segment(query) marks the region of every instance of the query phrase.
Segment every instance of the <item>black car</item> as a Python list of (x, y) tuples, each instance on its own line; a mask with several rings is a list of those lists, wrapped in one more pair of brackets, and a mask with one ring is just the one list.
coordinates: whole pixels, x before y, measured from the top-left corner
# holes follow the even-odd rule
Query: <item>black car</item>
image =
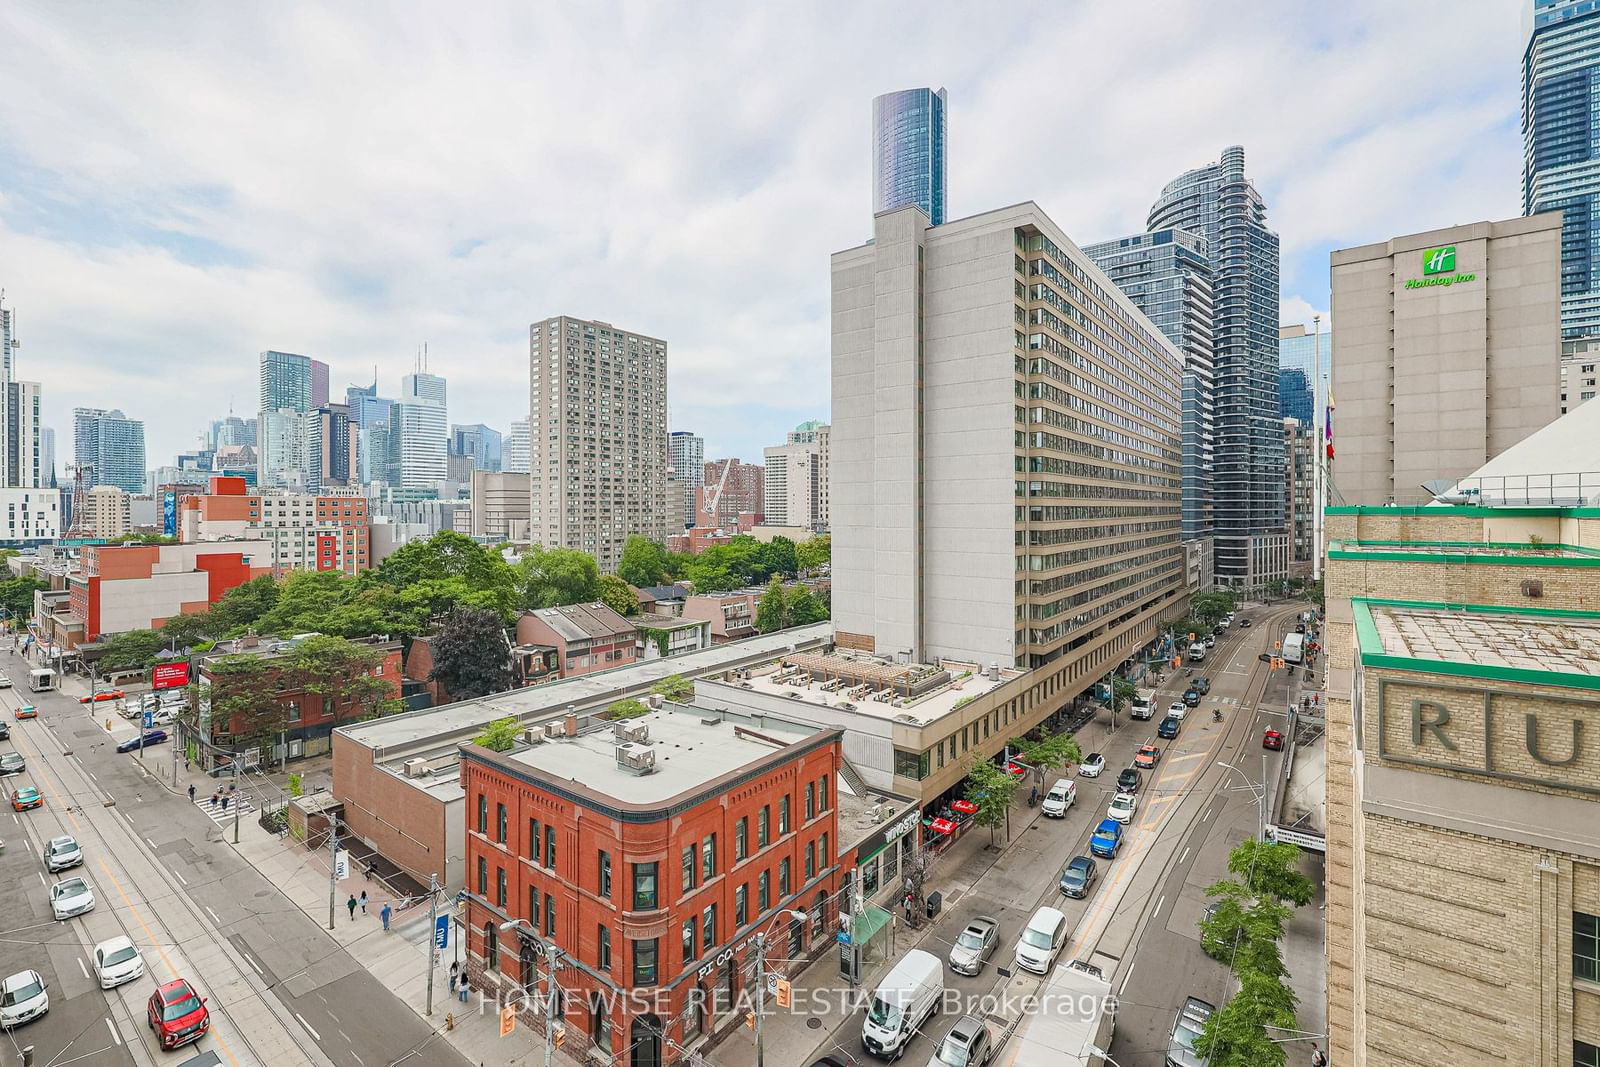
[(1202, 695), (1208, 694), (1211, 686), (1210, 678), (1204, 676), (1200, 676), (1192, 679), (1189, 687)]
[(1069, 861), (1059, 879), (1059, 890), (1068, 897), (1076, 899), (1086, 898), (1097, 875), (1097, 866), (1092, 858), (1079, 855)]
[[(166, 731), (158, 729), (147, 730), (143, 735), (143, 746), (149, 746), (166, 742), (169, 738)], [(135, 751), (141, 747), (139, 738), (137, 736), (120, 743), (116, 748), (117, 753), (127, 753)]]
[(1188, 707), (1192, 708), (1197, 707), (1200, 702), (1201, 696), (1200, 692), (1193, 688), (1189, 688), (1183, 695), (1182, 700)]
[(1272, 654), (1268, 652), (1263, 652), (1258, 655), (1258, 661), (1271, 663), (1273, 658)]
[(1158, 737), (1162, 739), (1177, 739), (1180, 727), (1179, 720), (1169, 715), (1158, 725)]
[(9, 739), (9, 725), (3, 721), (0, 721), (0, 740), (5, 740)]
[(1142, 776), (1138, 769), (1130, 767), (1120, 772), (1117, 779), (1117, 787), (1120, 792), (1137, 793), (1140, 787)]
[(1237, 624), (1241, 628), (1249, 628), (1252, 624), (1249, 619), (1240, 619)]

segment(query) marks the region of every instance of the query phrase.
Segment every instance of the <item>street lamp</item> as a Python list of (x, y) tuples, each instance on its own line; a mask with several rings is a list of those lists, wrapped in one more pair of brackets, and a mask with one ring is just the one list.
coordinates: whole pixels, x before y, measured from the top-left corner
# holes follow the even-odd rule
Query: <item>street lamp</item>
[(1262, 782), (1259, 787), (1240, 769), (1226, 762), (1218, 761), (1217, 765), (1238, 774), (1256, 800), (1259, 814), (1258, 839), (1265, 840), (1266, 832), (1266, 789), (1267, 773), (1266, 769), (1267, 757), (1263, 753), (1263, 773)]
[(766, 996), (765, 979), (765, 956), (767, 932), (773, 923), (788, 914), (804, 924), (809, 918), (807, 913), (798, 909), (787, 908), (779, 910), (762, 930), (757, 933), (754, 940), (755, 968), (755, 977), (757, 990), (755, 1010), (755, 1025), (757, 1049), (756, 1067), (764, 1067), (764, 1055), (763, 1010)]
[(538, 936), (537, 930), (528, 919), (519, 917), (499, 924), (500, 932), (513, 931), (536, 946), (547, 959), (547, 986), (544, 1043), (544, 1067), (551, 1067), (553, 1059), (553, 1030), (556, 1020), (557, 994), (556, 971), (560, 949), (554, 943), (543, 940)]

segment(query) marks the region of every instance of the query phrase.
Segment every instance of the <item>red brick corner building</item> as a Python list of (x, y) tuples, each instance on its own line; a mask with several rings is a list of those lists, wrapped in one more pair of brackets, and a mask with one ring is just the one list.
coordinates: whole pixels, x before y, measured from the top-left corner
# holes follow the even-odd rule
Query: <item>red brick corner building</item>
[(842, 884), (835, 784), (842, 732), (667, 703), (643, 718), (579, 729), (576, 717), (501, 754), (473, 744), (462, 745), (461, 778), (466, 795), (467, 967), (475, 992), (493, 1001), (518, 1003), (523, 1022), (542, 1032), (547, 969), (540, 945), (556, 946), (564, 1050), (581, 1056), (591, 1048), (637, 1067), (674, 1062), (739, 1025), (750, 1003), (756, 934), (765, 932), (769, 972), (783, 973), (782, 960), (807, 957), (832, 944), (839, 914), (834, 894)]

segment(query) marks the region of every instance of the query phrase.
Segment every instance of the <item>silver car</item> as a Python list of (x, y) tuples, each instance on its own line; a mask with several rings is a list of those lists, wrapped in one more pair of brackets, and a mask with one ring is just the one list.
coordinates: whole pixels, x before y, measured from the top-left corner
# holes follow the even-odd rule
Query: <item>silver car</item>
[(1195, 997), (1187, 997), (1175, 1018), (1165, 1058), (1166, 1067), (1205, 1067), (1206, 1061), (1194, 1051), (1193, 1045), (1200, 1035), (1207, 1021), (1216, 1010), (1214, 1005)]
[(83, 914), (93, 909), (95, 905), (95, 898), (87, 881), (81, 877), (74, 877), (57, 883), (51, 887), (51, 905), (54, 918), (60, 920)]
[(73, 837), (64, 835), (50, 839), (46, 846), (45, 853), (47, 870), (53, 873), (82, 864), (84, 858), (80, 846)]
[(978, 975), (998, 944), (998, 921), (990, 916), (978, 916), (972, 920), (957, 937), (947, 959), (951, 969), (961, 974), (971, 976)]
[(25, 758), (18, 752), (7, 752), (0, 756), (0, 776), (18, 774), (25, 772)]
[(982, 1067), (990, 1061), (995, 1049), (987, 1026), (977, 1018), (967, 1015), (961, 1017), (951, 1029), (930, 1060), (927, 1067)]

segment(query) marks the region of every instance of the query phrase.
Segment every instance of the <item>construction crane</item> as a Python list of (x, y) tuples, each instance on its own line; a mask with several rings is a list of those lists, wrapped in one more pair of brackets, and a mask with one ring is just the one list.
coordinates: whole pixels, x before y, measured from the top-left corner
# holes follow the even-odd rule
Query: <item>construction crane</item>
[(64, 536), (68, 539), (86, 540), (89, 535), (84, 525), (85, 509), (86, 475), (92, 473), (92, 465), (68, 464), (65, 469), (73, 476), (73, 490), (72, 501), (73, 519), (71, 527)]
[(718, 510), (721, 496), (725, 488), (727, 479), (734, 460), (729, 459), (720, 461), (722, 465), (721, 475), (716, 486), (706, 495), (704, 509), (711, 517), (713, 524), (721, 526), (721, 518)]

